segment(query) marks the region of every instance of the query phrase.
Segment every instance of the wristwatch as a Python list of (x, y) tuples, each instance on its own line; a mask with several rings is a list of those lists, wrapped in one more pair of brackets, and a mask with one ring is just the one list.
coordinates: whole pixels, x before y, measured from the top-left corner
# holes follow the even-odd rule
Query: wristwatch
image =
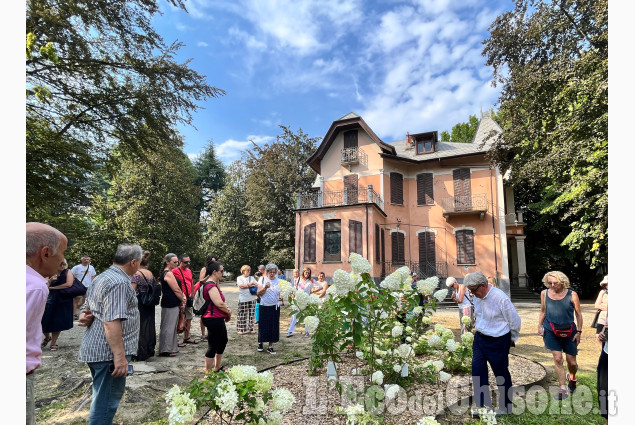
[(582, 333), (582, 331), (581, 330), (577, 330), (577, 333)]

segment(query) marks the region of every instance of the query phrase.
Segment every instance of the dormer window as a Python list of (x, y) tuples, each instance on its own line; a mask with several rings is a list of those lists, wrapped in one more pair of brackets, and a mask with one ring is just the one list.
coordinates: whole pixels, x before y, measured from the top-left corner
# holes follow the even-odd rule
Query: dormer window
[(435, 150), (435, 146), (437, 139), (437, 131), (432, 131), (434, 132), (429, 132), (416, 134), (412, 135), (408, 135), (410, 142), (411, 146), (415, 148), (417, 155), (433, 153)]
[(434, 144), (432, 139), (431, 137), (429, 138), (420, 138), (416, 139), (416, 153), (419, 154), (431, 153), (434, 152)]

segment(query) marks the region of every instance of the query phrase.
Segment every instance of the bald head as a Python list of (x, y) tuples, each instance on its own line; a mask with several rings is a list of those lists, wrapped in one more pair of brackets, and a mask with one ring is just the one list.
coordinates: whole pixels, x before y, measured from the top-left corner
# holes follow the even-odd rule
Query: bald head
[(64, 262), (64, 256), (67, 246), (67, 239), (62, 232), (49, 225), (36, 222), (28, 222), (26, 225), (26, 264), (30, 266), (42, 276), (50, 276), (54, 274), (61, 263)]

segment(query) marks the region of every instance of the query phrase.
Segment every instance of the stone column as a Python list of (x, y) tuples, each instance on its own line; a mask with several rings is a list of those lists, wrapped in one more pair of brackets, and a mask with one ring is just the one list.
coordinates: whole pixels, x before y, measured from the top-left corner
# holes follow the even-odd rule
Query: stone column
[(527, 287), (526, 259), (525, 254), (525, 242), (526, 236), (515, 236), (516, 244), (516, 249), (518, 269), (518, 281), (519, 287)]

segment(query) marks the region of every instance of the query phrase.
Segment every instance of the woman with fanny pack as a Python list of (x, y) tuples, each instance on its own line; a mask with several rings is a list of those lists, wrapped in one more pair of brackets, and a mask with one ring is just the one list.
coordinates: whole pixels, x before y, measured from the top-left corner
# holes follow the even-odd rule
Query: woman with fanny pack
[[(583, 323), (578, 294), (569, 288), (571, 283), (565, 274), (559, 271), (547, 272), (542, 280), (547, 289), (541, 292), (541, 309), (538, 322), (538, 334), (542, 336), (546, 348), (551, 350), (554, 361), (554, 368), (560, 387), (559, 391), (555, 398), (561, 400), (567, 397), (576, 390), (577, 379), (575, 377), (578, 368), (576, 358), (581, 336)], [(565, 376), (562, 352), (565, 352), (568, 372)], [(577, 328), (574, 322), (574, 311), (576, 316)], [(569, 383), (565, 386), (565, 378)]]

